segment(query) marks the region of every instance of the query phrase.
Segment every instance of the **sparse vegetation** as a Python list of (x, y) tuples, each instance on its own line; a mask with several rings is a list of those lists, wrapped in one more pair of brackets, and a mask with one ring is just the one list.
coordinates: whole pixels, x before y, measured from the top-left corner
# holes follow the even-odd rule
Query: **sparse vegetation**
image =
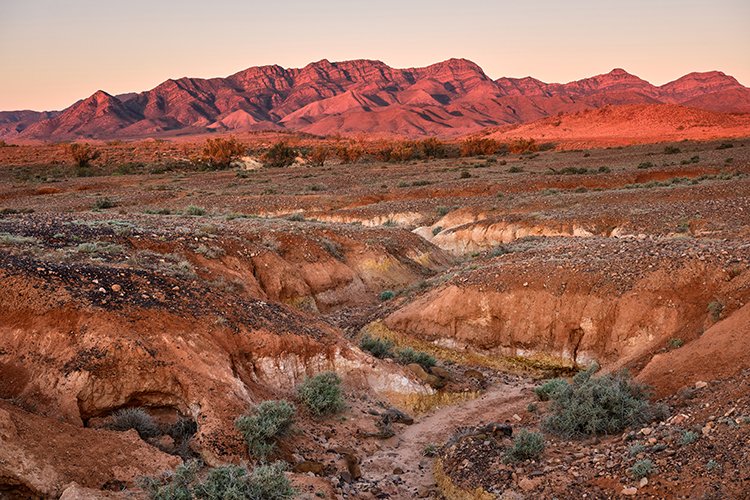
[(631, 467), (630, 472), (632, 476), (636, 479), (641, 479), (649, 476), (653, 473), (655, 468), (653, 462), (649, 459), (644, 459), (638, 461)]
[(326, 160), (328, 160), (332, 153), (330, 147), (323, 145), (317, 145), (310, 150), (307, 158), (310, 164), (313, 166), (321, 167), (325, 165)]
[(105, 197), (106, 198), (98, 198), (94, 203), (92, 207), (95, 210), (102, 210), (112, 208), (116, 206), (116, 203), (110, 199)]
[(87, 143), (73, 143), (68, 146), (68, 151), (78, 169), (86, 169), (91, 166), (91, 162), (99, 158), (100, 152)]
[(379, 295), (379, 300), (383, 302), (386, 301), (393, 299), (395, 296), (395, 292), (394, 292), (390, 290), (383, 290)]
[(409, 347), (401, 349), (397, 352), (397, 359), (400, 364), (409, 364), (414, 363), (418, 364), (426, 370), (436, 365), (436, 359), (429, 354), (424, 352), (415, 350)]
[(667, 345), (668, 349), (672, 350), (675, 349), (682, 347), (684, 345), (684, 341), (682, 339), (678, 338), (673, 338), (668, 341)]
[(467, 157), (483, 155), (490, 155), (495, 154), (503, 148), (503, 145), (494, 139), (486, 138), (470, 138), (463, 141), (460, 145), (460, 155), (463, 157)]
[(567, 389), (568, 383), (566, 380), (559, 378), (555, 378), (546, 381), (541, 385), (534, 388), (534, 391), (540, 401), (547, 401), (551, 399), (556, 392)]
[(204, 208), (192, 205), (190, 205), (185, 209), (185, 214), (191, 216), (202, 216), (206, 214), (206, 210)]
[(218, 137), (208, 139), (201, 150), (201, 160), (208, 170), (220, 170), (230, 168), (234, 162), (247, 152), (247, 147), (234, 137), (224, 138)]
[(636, 382), (625, 372), (595, 376), (598, 366), (594, 365), (588, 369), (578, 373), (571, 382), (549, 393), (551, 404), (551, 414), (542, 422), (547, 430), (568, 438), (617, 433), (628, 427), (645, 423), (664, 416), (666, 410), (662, 407), (653, 405), (648, 400), (647, 387)]
[(437, 445), (433, 443), (428, 443), (424, 448), (422, 454), (426, 457), (432, 457), (436, 456), (439, 449)]
[(264, 458), (268, 456), (275, 446), (275, 441), (289, 430), (293, 423), (296, 410), (293, 404), (284, 400), (269, 400), (261, 403), (255, 407), (248, 413), (238, 418), (235, 422), (235, 426), (243, 436), (248, 446), (249, 453), (255, 457)]
[(158, 427), (149, 413), (142, 408), (125, 408), (117, 411), (112, 415), (111, 420), (108, 426), (111, 430), (124, 431), (134, 429), (139, 435), (143, 439), (154, 437), (160, 434)]
[(544, 439), (541, 433), (533, 432), (523, 429), (514, 437), (512, 446), (505, 451), (505, 461), (512, 463), (536, 459), (540, 457), (544, 450)]
[(203, 480), (199, 480), (200, 462), (191, 460), (164, 474), (160, 477), (151, 477), (140, 479), (139, 484), (152, 500), (189, 500), (193, 499), (214, 500), (287, 500), (293, 498), (296, 492), (284, 474), (287, 466), (282, 462), (260, 465), (249, 471), (246, 466), (226, 465), (210, 469)]
[(369, 352), (374, 356), (380, 359), (393, 356), (392, 350), (395, 344), (390, 340), (377, 338), (366, 334), (362, 336), (360, 343), (360, 348)]
[(664, 154), (677, 154), (681, 152), (680, 148), (673, 146), (666, 146), (664, 149)]
[(684, 431), (681, 436), (679, 442), (683, 446), (691, 444), (695, 442), (699, 439), (700, 435), (698, 433), (691, 431)]
[(712, 320), (716, 322), (720, 319), (724, 306), (720, 301), (716, 300), (709, 302), (707, 310), (710, 315)]
[(299, 152), (294, 148), (290, 146), (284, 141), (281, 141), (276, 143), (263, 154), (261, 158), (265, 167), (280, 168), (289, 166), (293, 164)]
[(333, 372), (324, 372), (316, 375), (305, 380), (297, 387), (297, 395), (300, 400), (314, 416), (319, 416), (330, 415), (342, 411), (345, 406), (341, 386), (341, 380), (339, 376)]
[(646, 448), (642, 443), (635, 443), (628, 448), (628, 455), (631, 457), (635, 457), (644, 452), (645, 452)]

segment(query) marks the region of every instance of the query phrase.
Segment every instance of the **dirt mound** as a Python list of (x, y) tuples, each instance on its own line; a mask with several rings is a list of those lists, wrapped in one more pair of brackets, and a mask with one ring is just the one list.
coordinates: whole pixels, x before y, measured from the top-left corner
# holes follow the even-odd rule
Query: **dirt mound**
[(659, 396), (672, 394), (684, 387), (694, 386), (696, 382), (726, 379), (738, 373), (750, 365), (750, 305), (745, 305), (708, 329), (699, 337), (689, 344), (666, 353), (655, 355), (639, 374), (639, 379), (653, 386)]

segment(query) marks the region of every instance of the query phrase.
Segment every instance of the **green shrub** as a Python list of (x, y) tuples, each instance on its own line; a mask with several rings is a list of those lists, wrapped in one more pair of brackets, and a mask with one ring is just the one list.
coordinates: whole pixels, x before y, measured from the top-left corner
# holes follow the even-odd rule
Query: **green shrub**
[(684, 446), (684, 445), (688, 445), (693, 443), (698, 440), (700, 436), (698, 433), (691, 431), (684, 431), (681, 436), (679, 443)]
[(174, 471), (170, 471), (166, 472), (159, 477), (147, 477), (139, 479), (139, 486), (144, 489), (149, 498), (156, 500), (192, 500), (194, 497), (192, 490), (192, 485), (195, 481), (201, 464), (195, 460), (191, 460), (176, 467)]
[(720, 301), (714, 300), (707, 305), (707, 310), (711, 316), (712, 320), (715, 322), (719, 320), (721, 316), (724, 306)]
[(538, 458), (542, 453), (544, 449), (544, 439), (541, 433), (533, 432), (524, 429), (514, 437), (512, 446), (505, 451), (505, 462), (518, 462), (526, 460), (530, 460)]
[(628, 450), (628, 454), (630, 457), (634, 457), (641, 453), (643, 453), (646, 449), (645, 445), (641, 443), (636, 443), (632, 445), (631, 445)]
[(160, 434), (158, 427), (151, 416), (142, 408), (125, 408), (115, 412), (112, 416), (112, 419), (108, 427), (113, 430), (124, 431), (131, 429), (135, 429), (141, 438), (145, 439), (157, 436)]
[(394, 356), (392, 351), (394, 344), (391, 340), (378, 338), (365, 334), (360, 341), (360, 348), (369, 352), (374, 356), (380, 359)]
[(437, 445), (433, 443), (428, 443), (423, 449), (422, 455), (426, 457), (432, 457), (436, 456), (439, 450), (438, 446)]
[(639, 169), (647, 169), (655, 167), (654, 163), (650, 162), (642, 162), (636, 167)]
[(187, 215), (194, 216), (202, 216), (206, 214), (206, 210), (204, 208), (192, 205), (191, 205), (186, 208), (185, 212)]
[(307, 379), (300, 384), (297, 388), (297, 394), (300, 400), (308, 409), (313, 415), (318, 416), (328, 415), (337, 413), (344, 409), (344, 401), (341, 386), (341, 380), (338, 375), (332, 372), (323, 372)]
[(94, 203), (92, 208), (95, 210), (100, 210), (112, 208), (116, 206), (116, 203), (110, 199), (105, 197), (106, 198), (98, 198)]
[(265, 458), (274, 448), (276, 439), (286, 433), (292, 425), (296, 409), (293, 404), (284, 400), (268, 400), (259, 404), (249, 413), (241, 416), (235, 422), (235, 426), (246, 440), (250, 454), (257, 457)]
[(546, 429), (567, 438), (604, 434), (618, 433), (627, 427), (642, 424), (664, 416), (665, 411), (664, 407), (651, 405), (648, 399), (647, 387), (632, 380), (627, 372), (594, 376), (599, 367), (595, 365), (577, 374), (572, 382), (550, 393), (551, 404), (551, 415), (546, 418), (543, 423)]
[(441, 232), (443, 228), (442, 226), (436, 226), (431, 231), (433, 236), (435, 236)]
[(668, 341), (667, 345), (670, 350), (679, 348), (683, 346), (684, 345), (684, 341), (682, 339), (678, 338), (673, 338)]
[(631, 468), (630, 471), (632, 475), (635, 479), (639, 479), (650, 476), (654, 471), (654, 464), (650, 459), (638, 460)]
[(564, 390), (569, 384), (563, 379), (558, 378), (554, 378), (546, 381), (541, 385), (534, 388), (534, 391), (540, 401), (546, 401), (550, 400), (554, 393), (555, 393), (559, 390)]
[(284, 474), (286, 467), (282, 462), (261, 465), (250, 471), (244, 466), (228, 465), (210, 469), (202, 481), (198, 479), (200, 463), (194, 459), (179, 466), (173, 471), (168, 472), (159, 477), (142, 478), (138, 483), (151, 499), (158, 500), (285, 500), (293, 498), (296, 492)]
[(397, 353), (397, 361), (402, 364), (408, 365), (406, 364), (416, 363), (423, 367), (426, 370), (436, 365), (436, 359), (427, 353), (421, 351), (417, 351), (409, 347), (406, 348), (400, 349)]
[(678, 147), (672, 146), (666, 146), (664, 149), (664, 154), (677, 154), (681, 152), (681, 151)]
[(392, 299), (395, 297), (395, 293), (393, 291), (389, 290), (383, 290), (379, 295), (379, 300), (382, 301), (387, 301)]

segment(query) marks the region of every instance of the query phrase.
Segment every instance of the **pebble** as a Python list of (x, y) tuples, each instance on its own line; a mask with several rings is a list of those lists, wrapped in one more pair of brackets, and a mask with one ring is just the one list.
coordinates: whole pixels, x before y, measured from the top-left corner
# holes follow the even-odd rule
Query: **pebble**
[(624, 488), (620, 493), (625, 496), (634, 496), (636, 495), (638, 491), (636, 487), (627, 487), (629, 488)]

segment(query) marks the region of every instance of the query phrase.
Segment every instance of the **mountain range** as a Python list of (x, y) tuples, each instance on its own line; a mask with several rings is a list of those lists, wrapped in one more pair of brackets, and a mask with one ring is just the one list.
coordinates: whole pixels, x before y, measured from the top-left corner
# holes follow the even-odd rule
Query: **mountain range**
[(496, 126), (525, 123), (551, 116), (614, 105), (674, 104), (721, 113), (750, 113), (750, 89), (742, 85), (733, 77), (717, 71), (688, 74), (670, 83), (656, 86), (621, 69), (615, 69), (608, 73), (564, 84), (546, 83), (530, 77), (490, 79), (477, 64), (465, 59), (451, 59), (423, 68), (395, 69), (378, 60), (356, 60), (340, 62), (319, 61), (298, 69), (286, 69), (277, 65), (253, 67), (224, 78), (191, 78), (171, 79), (146, 92), (112, 95), (101, 90), (61, 111), (44, 112), (26, 111), (0, 112), (0, 139), (57, 141), (82, 138), (101, 139), (170, 136), (222, 131), (290, 130), (320, 135), (366, 133), (370, 134), (414, 136), (434, 135), (446, 137), (457, 136)]

